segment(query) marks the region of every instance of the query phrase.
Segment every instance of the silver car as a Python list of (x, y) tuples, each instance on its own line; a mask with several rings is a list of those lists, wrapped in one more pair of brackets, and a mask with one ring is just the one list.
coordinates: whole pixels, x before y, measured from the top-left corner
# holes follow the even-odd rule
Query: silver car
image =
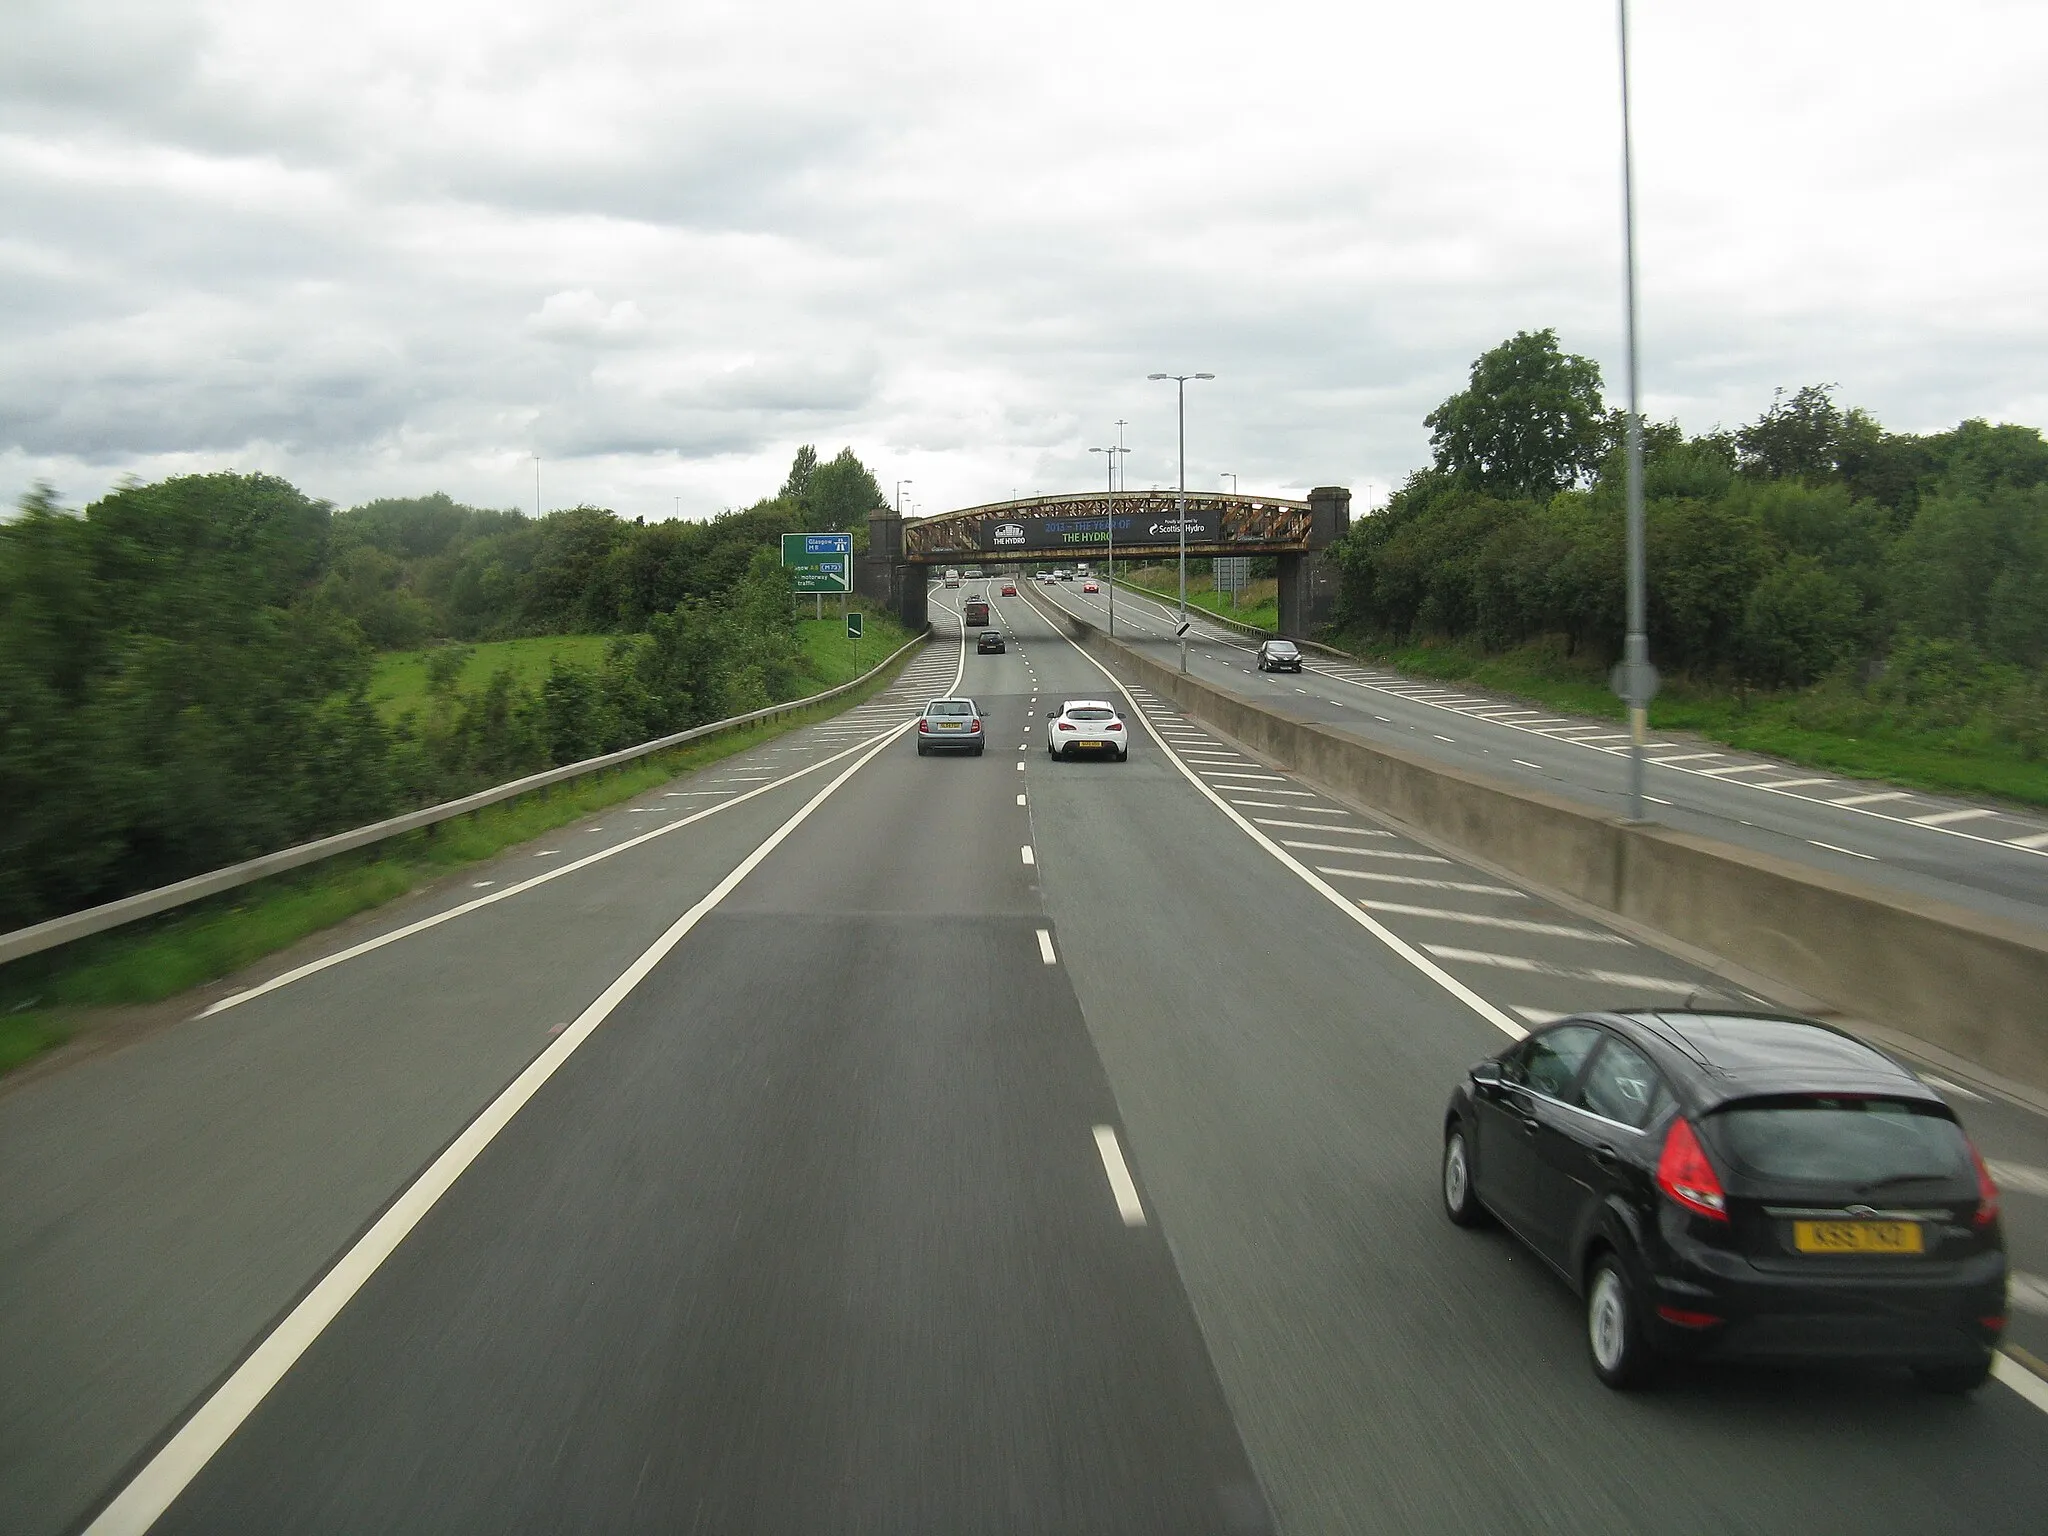
[(1129, 753), (1129, 737), (1123, 718), (1111, 704), (1100, 700), (1070, 700), (1046, 716), (1050, 724), (1047, 735), (1048, 754), (1056, 759), (1092, 756), (1108, 756), (1119, 762), (1127, 760)]
[(950, 698), (930, 701), (918, 723), (917, 751), (920, 756), (936, 751), (961, 751), (981, 756), (985, 750), (986, 734), (983, 724), (985, 718), (972, 698)]

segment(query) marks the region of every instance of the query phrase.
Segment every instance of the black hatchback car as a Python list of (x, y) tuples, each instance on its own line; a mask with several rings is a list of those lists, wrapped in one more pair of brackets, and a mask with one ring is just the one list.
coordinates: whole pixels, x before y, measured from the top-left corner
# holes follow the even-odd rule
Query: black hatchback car
[(1592, 1014), (1560, 1020), (1472, 1068), (1453, 1094), (1445, 1117), (1441, 1188), (1447, 1216), (1462, 1227), (1496, 1216), (1583, 1296), (1594, 1372), (1612, 1388), (1639, 1384), (1666, 1358), (1850, 1360), (1906, 1365), (1933, 1391), (1966, 1392), (1985, 1381), (2005, 1323), (2007, 1267), (1995, 1183), (1948, 1106), (1905, 1067), (1845, 1032), (1791, 1016), (1662, 1011)]
[(993, 653), (1006, 653), (1006, 641), (1000, 630), (986, 629), (978, 636), (976, 648), (978, 654)]

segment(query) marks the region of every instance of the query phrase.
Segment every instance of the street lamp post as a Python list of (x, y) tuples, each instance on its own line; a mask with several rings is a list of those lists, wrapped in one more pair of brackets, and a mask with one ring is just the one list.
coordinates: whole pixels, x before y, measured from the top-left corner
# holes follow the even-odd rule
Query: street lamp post
[(1618, 0), (1623, 156), (1626, 340), (1628, 387), (1628, 411), (1626, 427), (1626, 513), (1627, 627), (1619, 691), (1627, 703), (1630, 720), (1629, 817), (1635, 822), (1645, 820), (1645, 757), (1647, 737), (1647, 706), (1654, 689), (1654, 674), (1648, 661), (1641, 413), (1639, 393), (1636, 258), (1629, 78), (1628, 0)]
[(1128, 454), (1129, 450), (1119, 445), (1104, 447), (1091, 447), (1089, 451), (1105, 454), (1108, 467), (1107, 529), (1108, 533), (1107, 584), (1108, 616), (1108, 633), (1113, 638), (1115, 634), (1114, 623), (1114, 598), (1115, 586), (1114, 563), (1114, 500), (1117, 474), (1118, 456)]
[(1188, 375), (1157, 373), (1147, 376), (1152, 381), (1174, 380), (1177, 385), (1178, 407), (1179, 469), (1176, 519), (1179, 537), (1179, 615), (1177, 623), (1179, 646), (1179, 670), (1184, 675), (1187, 671), (1187, 633), (1188, 629), (1186, 583), (1185, 385), (1188, 380), (1213, 380), (1215, 375), (1205, 372)]
[(1236, 496), (1238, 487), (1238, 477), (1235, 473), (1223, 472), (1218, 478), (1227, 478), (1232, 481), (1231, 490), (1231, 495)]
[(896, 515), (900, 518), (902, 514), (902, 494), (904, 486), (913, 484), (913, 480), (901, 479), (896, 482), (895, 491), (895, 505)]

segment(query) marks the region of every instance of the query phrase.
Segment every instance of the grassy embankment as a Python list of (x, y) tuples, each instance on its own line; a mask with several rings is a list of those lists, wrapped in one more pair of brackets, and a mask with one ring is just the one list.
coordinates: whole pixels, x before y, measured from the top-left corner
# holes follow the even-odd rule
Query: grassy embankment
[[(551, 830), (813, 721), (845, 710), (889, 686), (894, 670), (866, 687), (781, 720), (765, 722), (481, 811), (423, 833), (395, 839), (0, 968), (0, 1074), (63, 1042), (97, 1010), (157, 1002), (224, 975), (312, 934)], [(849, 641), (838, 618), (799, 624), (799, 634), (814, 674), (801, 691), (814, 692), (851, 680), (874, 667), (909, 636), (882, 616), (868, 615), (864, 637)], [(541, 676), (556, 649), (594, 660), (607, 638), (582, 635), (479, 645), (460, 686), (480, 687), (502, 661)], [(381, 707), (402, 709), (407, 674), (415, 672), (424, 691), (422, 652), (383, 656), (373, 688)]]
[[(1822, 689), (1790, 694), (1740, 693), (1682, 678), (1667, 678), (1649, 713), (1653, 730), (1690, 732), (1732, 748), (1768, 754), (1804, 766), (1943, 793), (1994, 797), (2036, 806), (2048, 806), (2048, 763), (2033, 761), (1967, 727), (1943, 731), (1891, 727), (1881, 711), (1830, 697)], [(1520, 696), (1540, 705), (1600, 719), (1625, 719), (1623, 707), (1608, 689), (1603, 672), (1563, 653), (1562, 645), (1541, 643), (1494, 655), (1451, 642), (1391, 646), (1362, 637), (1337, 635), (1330, 642), (1356, 655), (1412, 675), (1462, 683)], [(1852, 731), (1828, 726), (1828, 716), (1857, 720)]]
[[(509, 671), (518, 685), (532, 685), (544, 679), (555, 656), (566, 662), (586, 666), (599, 665), (613, 637), (604, 635), (568, 635), (533, 637), (474, 645), (458, 681), (458, 692), (479, 692), (497, 671)], [(392, 721), (409, 710), (423, 708), (428, 702), (428, 658), (434, 653), (431, 648), (387, 653), (378, 656), (369, 692), (382, 717)]]
[[(1206, 569), (1198, 574), (1191, 564), (1188, 580), (1188, 604), (1262, 629), (1276, 629), (1278, 624), (1277, 579), (1268, 577), (1252, 581), (1239, 595), (1234, 608), (1229, 594), (1214, 589), (1212, 576)], [(1173, 565), (1119, 568), (1119, 583), (1128, 583), (1177, 601), (1178, 595), (1178, 571)]]

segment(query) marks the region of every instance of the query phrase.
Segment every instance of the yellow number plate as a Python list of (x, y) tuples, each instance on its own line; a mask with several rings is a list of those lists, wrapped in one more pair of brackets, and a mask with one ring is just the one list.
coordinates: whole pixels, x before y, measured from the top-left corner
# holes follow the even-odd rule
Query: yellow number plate
[(1919, 1223), (1899, 1221), (1796, 1221), (1794, 1225), (1794, 1243), (1799, 1252), (1829, 1254), (1918, 1254), (1923, 1252), (1922, 1228)]

